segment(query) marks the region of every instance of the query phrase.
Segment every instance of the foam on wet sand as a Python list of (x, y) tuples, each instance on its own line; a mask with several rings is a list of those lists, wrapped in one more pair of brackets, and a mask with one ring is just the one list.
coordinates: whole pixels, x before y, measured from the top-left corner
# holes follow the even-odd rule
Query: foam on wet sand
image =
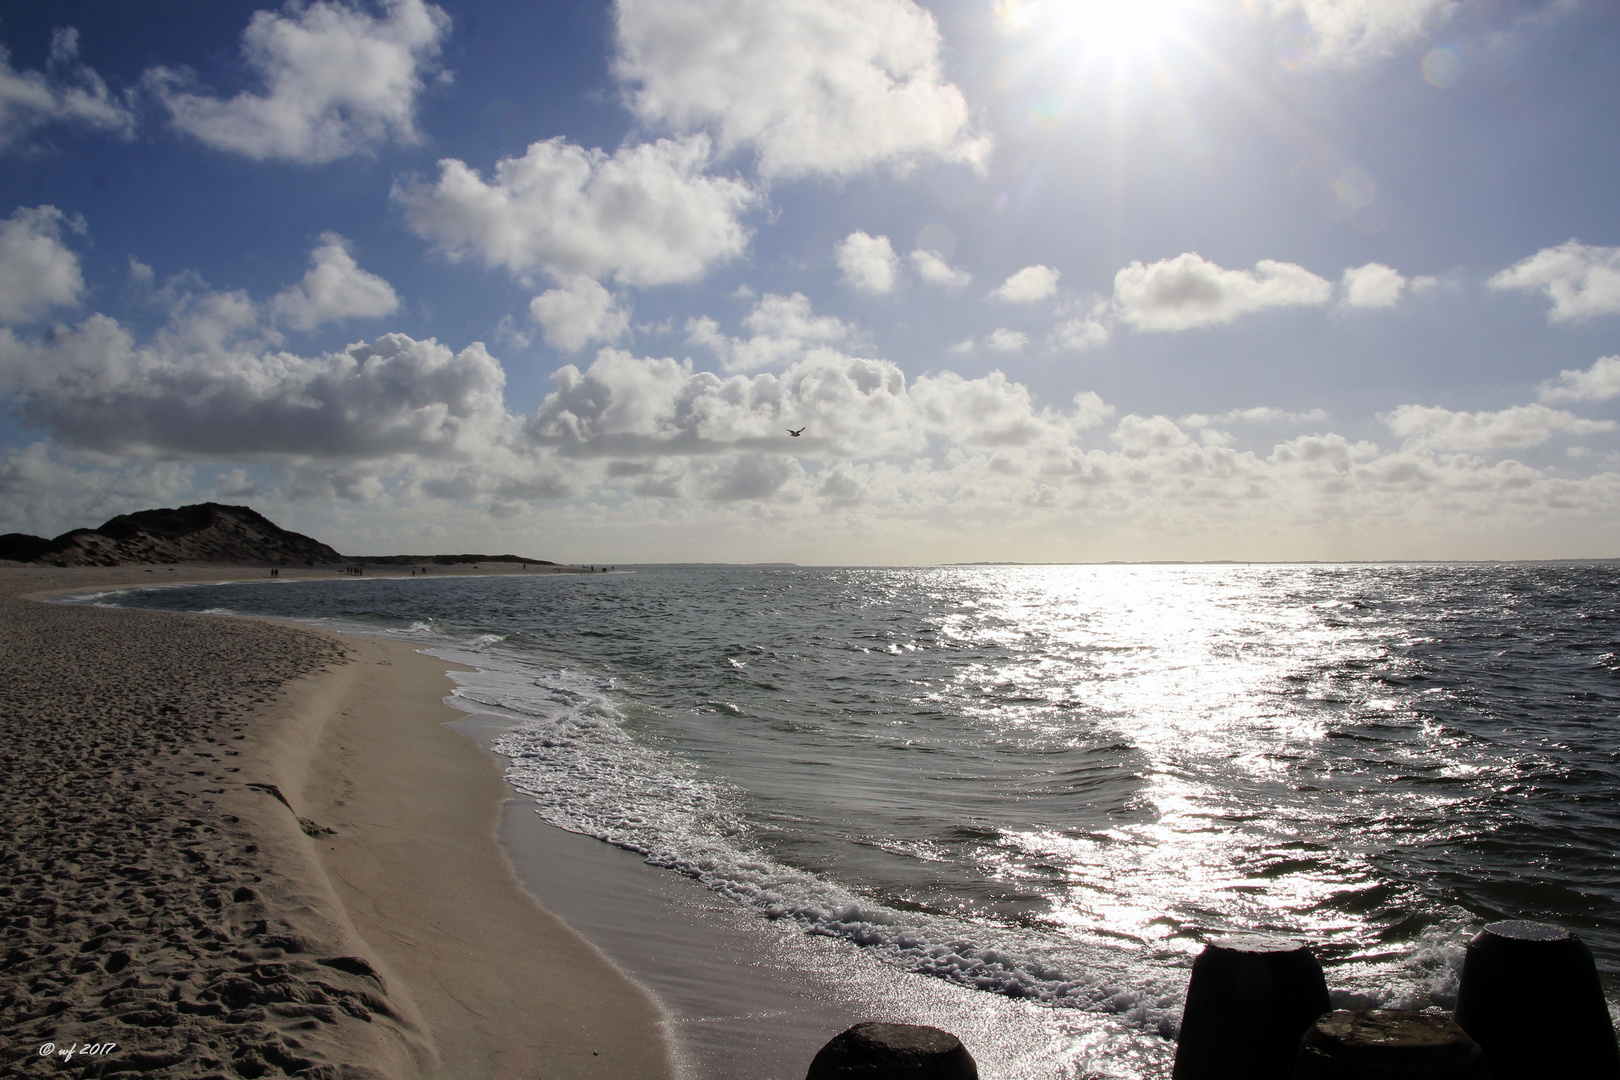
[(651, 997), (521, 889), (495, 836), (502, 801), (511, 795), (495, 760), (445, 724), (461, 715), (441, 703), (449, 688), (443, 664), (403, 645), (254, 620), (29, 603), (27, 595), (258, 575), (238, 568), (183, 568), (177, 573), (122, 567), (0, 570), (0, 893), (5, 953), (0, 959), (0, 1071), (46, 1076), (159, 1071), (168, 1076), (668, 1077), (667, 1027)]

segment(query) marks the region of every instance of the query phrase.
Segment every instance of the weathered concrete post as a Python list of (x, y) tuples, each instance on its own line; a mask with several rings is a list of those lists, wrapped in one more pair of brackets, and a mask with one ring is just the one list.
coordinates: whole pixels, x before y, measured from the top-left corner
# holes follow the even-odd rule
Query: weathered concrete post
[(1491, 1080), (1480, 1046), (1455, 1022), (1441, 1014), (1388, 1010), (1352, 1011), (1338, 1010), (1319, 1017), (1301, 1039), (1293, 1080)]
[(976, 1062), (956, 1037), (940, 1029), (924, 1026), (870, 1022), (856, 1025), (834, 1037), (818, 1052), (809, 1069), (806, 1080), (978, 1080)]
[(1291, 1080), (1301, 1036), (1331, 1006), (1321, 966), (1309, 949), (1298, 941), (1242, 936), (1208, 944), (1193, 964), (1172, 1076), (1174, 1080)]
[(1561, 927), (1528, 921), (1507, 921), (1488, 924), (1468, 945), (1459, 989), (1456, 1020), (1481, 1046), (1494, 1076), (1508, 1078), (1523, 1076), (1581, 1077), (1585, 1080), (1620, 1080), (1620, 1053), (1592, 953), (1578, 937)]

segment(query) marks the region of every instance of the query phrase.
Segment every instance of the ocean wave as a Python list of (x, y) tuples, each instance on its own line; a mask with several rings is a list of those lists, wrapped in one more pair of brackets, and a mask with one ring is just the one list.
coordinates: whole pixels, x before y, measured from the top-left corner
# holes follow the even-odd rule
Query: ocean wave
[(1077, 951), (1067, 942), (1040, 943), (948, 917), (898, 911), (820, 877), (784, 865), (759, 853), (749, 842), (749, 828), (736, 808), (738, 791), (679, 756), (638, 742), (625, 728), (625, 717), (605, 691), (604, 680), (578, 673), (527, 671), (505, 665), (457, 675), (457, 704), (513, 720), (515, 725), (495, 742), (495, 750), (509, 760), (507, 781), (532, 799), (547, 823), (636, 852), (652, 865), (680, 873), (768, 919), (797, 922), (805, 933), (844, 940), (903, 968), (970, 988), (1051, 1005), (1115, 1014), (1142, 1031), (1173, 1036), (1185, 981), (1185, 957), (1167, 952), (1156, 972), (1144, 971), (1139, 959)]

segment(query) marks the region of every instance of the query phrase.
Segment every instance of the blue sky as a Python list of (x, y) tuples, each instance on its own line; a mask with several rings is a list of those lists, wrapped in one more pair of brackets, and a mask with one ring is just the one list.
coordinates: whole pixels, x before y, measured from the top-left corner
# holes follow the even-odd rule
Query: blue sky
[(1596, 0), (1187, 0), (913, 3), (908, 0), (662, 0), (524, 5), (395, 0), (391, 3), (0, 3), (0, 404), (0, 529), (50, 534), (133, 509), (209, 499), (244, 503), (351, 552), (493, 549), (585, 562), (704, 560), (894, 563), (981, 560), (1489, 558), (1613, 556), (1620, 487), (1620, 248), (1612, 206), (1620, 147), (1620, 11)]

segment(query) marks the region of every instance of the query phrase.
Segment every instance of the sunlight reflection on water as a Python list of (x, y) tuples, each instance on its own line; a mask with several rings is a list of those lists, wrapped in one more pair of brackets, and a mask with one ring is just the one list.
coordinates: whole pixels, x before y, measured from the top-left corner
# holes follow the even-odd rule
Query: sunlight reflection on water
[(631, 847), (742, 902), (944, 979), (1075, 1007), (1067, 1037), (1103, 1075), (1137, 1076), (1162, 1066), (1192, 953), (1222, 931), (1282, 932), (1314, 943), (1342, 1004), (1449, 1005), (1462, 941), (1484, 920), (1545, 917), (1580, 931), (1611, 982), (1620, 956), (1620, 890), (1611, 871), (1620, 818), (1612, 793), (1620, 781), (1620, 571), (1610, 564), (1433, 566), (953, 567), (910, 569), (655, 568), (580, 581), (501, 579), (211, 591), (188, 602), (404, 629), (425, 620), (483, 669), (463, 693), (520, 721), (515, 782), (550, 807), (557, 823)]

